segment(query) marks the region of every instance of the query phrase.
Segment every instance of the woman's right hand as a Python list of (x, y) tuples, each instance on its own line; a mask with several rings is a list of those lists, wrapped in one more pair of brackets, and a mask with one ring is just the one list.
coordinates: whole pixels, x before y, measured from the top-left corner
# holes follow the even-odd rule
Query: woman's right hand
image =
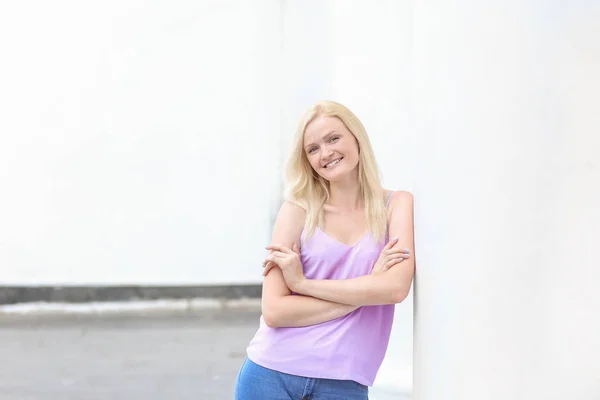
[(386, 271), (395, 265), (410, 257), (410, 249), (393, 249), (393, 246), (398, 242), (398, 238), (392, 238), (388, 243), (383, 249), (380, 254), (380, 255), (373, 268), (371, 274), (376, 274), (381, 273)]

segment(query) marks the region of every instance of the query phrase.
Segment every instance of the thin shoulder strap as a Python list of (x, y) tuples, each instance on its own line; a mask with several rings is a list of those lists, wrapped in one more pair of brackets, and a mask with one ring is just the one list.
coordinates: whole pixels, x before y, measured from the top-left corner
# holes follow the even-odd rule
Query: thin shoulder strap
[(391, 192), (389, 193), (386, 201), (386, 208), (388, 207), (391, 199), (391, 197), (394, 192), (393, 191), (389, 191)]

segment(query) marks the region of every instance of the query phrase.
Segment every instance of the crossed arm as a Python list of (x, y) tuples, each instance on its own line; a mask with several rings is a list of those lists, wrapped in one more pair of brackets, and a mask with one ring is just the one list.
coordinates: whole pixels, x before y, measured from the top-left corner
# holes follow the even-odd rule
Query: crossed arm
[[(389, 236), (399, 238), (394, 248), (408, 248), (413, 255), (386, 271), (356, 278), (344, 280), (319, 280), (303, 279), (290, 288), (300, 295), (293, 295), (284, 278), (282, 271), (278, 268), (274, 268), (266, 275), (263, 286), (262, 308), (263, 318), (270, 327), (297, 327), (317, 324), (341, 317), (365, 305), (393, 304), (403, 301), (409, 293), (414, 274), (413, 201), (412, 195), (407, 192), (399, 192), (393, 197), (390, 207)], [(298, 207), (286, 202), (280, 210), (273, 234), (273, 242), (292, 248), (294, 242), (300, 235), (304, 222), (304, 211)]]

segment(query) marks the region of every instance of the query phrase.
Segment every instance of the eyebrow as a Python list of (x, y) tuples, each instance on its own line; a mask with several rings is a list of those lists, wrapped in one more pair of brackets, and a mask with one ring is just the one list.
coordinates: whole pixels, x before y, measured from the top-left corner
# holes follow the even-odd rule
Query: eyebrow
[[(332, 130), (328, 133), (323, 136), (323, 139), (326, 139), (335, 133), (339, 133), (335, 130), (336, 129)], [(304, 146), (305, 149), (311, 147), (309, 146), (317, 145), (314, 143), (310, 143)]]

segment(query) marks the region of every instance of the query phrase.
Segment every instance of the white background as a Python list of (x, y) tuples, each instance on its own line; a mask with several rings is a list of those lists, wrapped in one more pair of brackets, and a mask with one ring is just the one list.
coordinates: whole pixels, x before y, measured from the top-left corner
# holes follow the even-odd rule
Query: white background
[[(346, 104), (361, 118), (371, 136), (387, 188), (411, 190), (413, 185), (414, 141), (409, 112), (410, 84), (411, 4), (385, 0), (374, 7), (369, 2), (307, 1), (180, 1), (174, 2), (110, 1), (96, 4), (62, 0), (50, 4), (34, 0), (0, 6), (0, 111), (0, 259), (0, 285), (188, 285), (261, 283), (260, 266), (281, 199), (282, 167), (299, 117), (315, 100), (332, 99)], [(396, 333), (380, 375), (380, 385), (398, 389), (410, 387), (412, 304), (411, 298), (397, 308)]]
[[(216, 0), (159, 2), (125, 0), (100, 3), (28, 0), (0, 5), (0, 285), (184, 285), (261, 283), (260, 264), (281, 198), (282, 166), (299, 117), (317, 99), (331, 99), (344, 103), (360, 117), (369, 132), (387, 188), (414, 191), (417, 197), (417, 338), (415, 394), (418, 399), (593, 398), (598, 352), (598, 266), (594, 252), (598, 239), (599, 130), (600, 8), (596, 2), (487, 1), (275, 1)], [(412, 296), (398, 307), (390, 348), (376, 386), (410, 391), (412, 360)], [(535, 390), (552, 381), (552, 391)]]

